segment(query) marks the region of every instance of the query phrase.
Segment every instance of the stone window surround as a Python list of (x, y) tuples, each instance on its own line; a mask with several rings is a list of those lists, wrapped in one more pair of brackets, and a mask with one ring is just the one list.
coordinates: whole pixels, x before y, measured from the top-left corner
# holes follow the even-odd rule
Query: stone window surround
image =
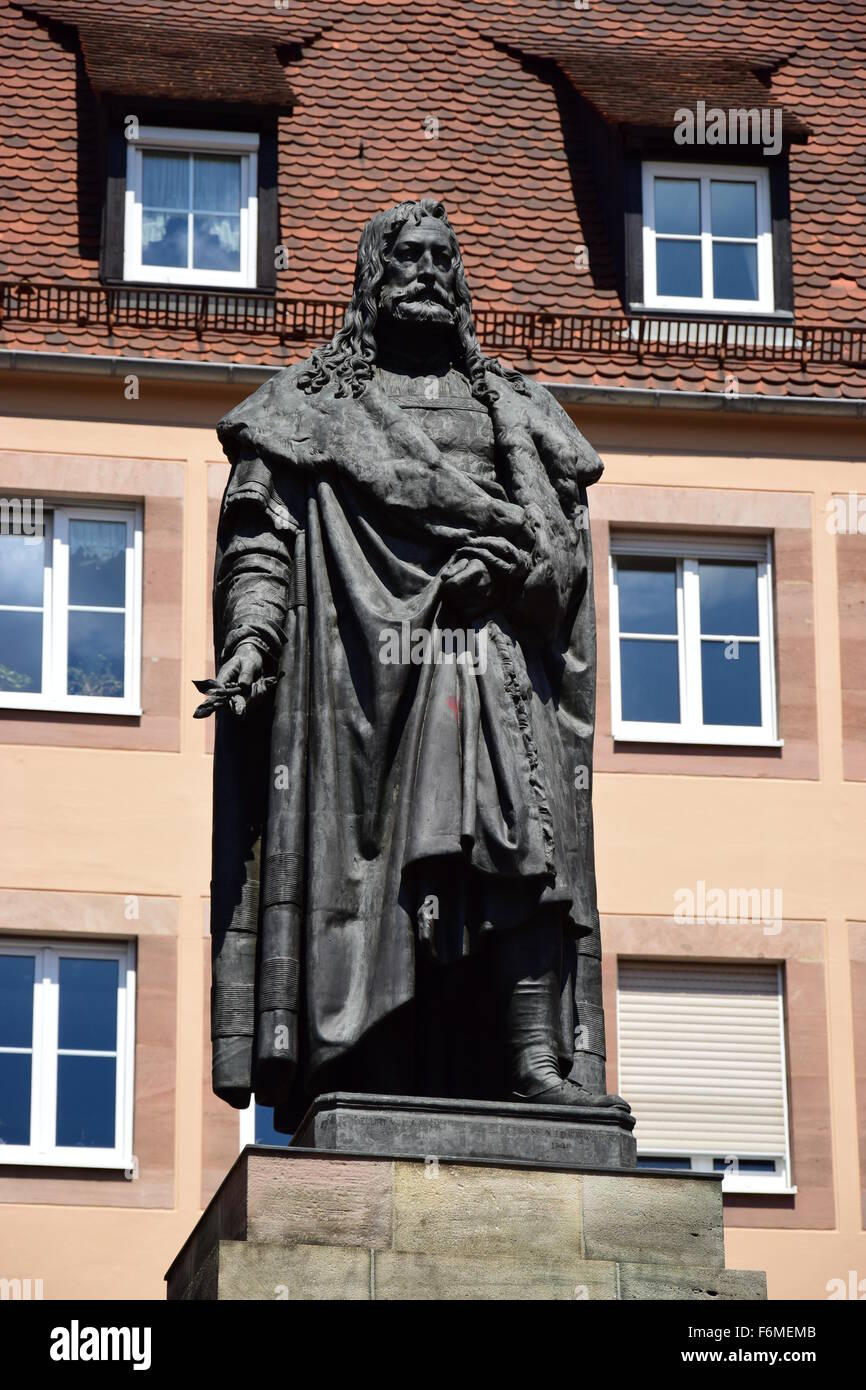
[(184, 464), (177, 460), (147, 459), (0, 451), (0, 491), (3, 495), (38, 496), (51, 501), (144, 503), (141, 681), (142, 715), (103, 714), (3, 709), (0, 713), (0, 743), (175, 752), (180, 751), (181, 695), (180, 685), (183, 613), (183, 518)]
[(133, 1147), (139, 1175), (130, 1180), (117, 1170), (0, 1165), (0, 1204), (48, 1204), (103, 1207), (173, 1209), (175, 1198), (176, 1004), (177, 997), (179, 905), (173, 898), (60, 891), (1, 889), (0, 916), (4, 924), (4, 936), (18, 940), (73, 937), (78, 941), (135, 940), (137, 959)]
[[(655, 774), (744, 776), (815, 780), (819, 777), (811, 499), (805, 494), (681, 487), (608, 484), (603, 482), (590, 490), (589, 503), (593, 542), (598, 664), (598, 679), (594, 765), (596, 772), (646, 772)], [(771, 535), (773, 544), (776, 685), (779, 704), (777, 733), (784, 742), (781, 748), (614, 742), (611, 732), (609, 610), (609, 539), (611, 527), (622, 532), (658, 531), (706, 532), (718, 536)]]
[[(842, 690), (843, 758), (844, 778), (849, 781), (866, 781), (866, 534), (859, 531), (837, 534), (836, 541), (840, 660)], [(843, 500), (848, 503), (850, 498), (843, 496)], [(862, 516), (858, 524), (863, 525)]]
[(835, 1225), (826, 988), (826, 943), (824, 922), (785, 922), (777, 935), (767, 936), (752, 925), (684, 925), (668, 917), (602, 915), (603, 988), (606, 1029), (608, 1090), (617, 1090), (617, 962), (620, 957), (739, 963), (763, 961), (783, 964), (785, 1035), (792, 1168), (791, 1181), (797, 1189), (796, 1194), (725, 1194), (726, 1226), (832, 1230)]

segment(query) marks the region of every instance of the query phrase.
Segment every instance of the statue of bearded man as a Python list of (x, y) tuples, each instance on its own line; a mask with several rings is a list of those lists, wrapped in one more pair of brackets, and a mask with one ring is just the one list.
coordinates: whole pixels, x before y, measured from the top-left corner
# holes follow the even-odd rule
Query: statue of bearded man
[(460, 252), (442, 204), (426, 198), (376, 214), (361, 232), (352, 299), (336, 337), (301, 364), (282, 371), (223, 419), (217, 430), (231, 466), (219, 527), (214, 592), (217, 679), (200, 714), (217, 708), (212, 902), (214, 1091), (237, 1107), (256, 1099), (274, 1107), (277, 1127), (290, 1131), (311, 1099), (334, 1090), (575, 1105), (623, 1103), (605, 1093), (590, 777), (595, 699), (595, 628), (586, 490), (603, 472), (599, 458), (549, 392), (481, 354)]

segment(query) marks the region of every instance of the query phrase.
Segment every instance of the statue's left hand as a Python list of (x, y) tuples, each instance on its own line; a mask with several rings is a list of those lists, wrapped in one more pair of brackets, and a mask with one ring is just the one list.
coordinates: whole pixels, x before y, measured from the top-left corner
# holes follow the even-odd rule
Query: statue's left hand
[(443, 573), (442, 584), (443, 598), (453, 603), (469, 617), (474, 617), (490, 606), (493, 593), (493, 581), (487, 567), (483, 561), (477, 558), (464, 557), (459, 559)]
[(441, 572), (443, 598), (451, 602), (470, 618), (474, 618), (496, 606), (511, 589), (522, 582), (529, 568), (529, 556), (503, 537), (482, 537), (460, 548)]

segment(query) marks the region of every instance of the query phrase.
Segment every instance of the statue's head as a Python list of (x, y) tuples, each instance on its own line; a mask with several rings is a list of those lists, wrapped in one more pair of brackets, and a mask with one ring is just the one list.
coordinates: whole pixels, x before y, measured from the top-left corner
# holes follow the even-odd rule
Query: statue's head
[(470, 294), (457, 238), (441, 202), (428, 198), (400, 204), (374, 215), (363, 228), (358, 245), (353, 294), (341, 327), (330, 344), (312, 355), (310, 368), (297, 379), (300, 389), (316, 392), (335, 379), (338, 394), (361, 395), (371, 377), (384, 328), (392, 342), (404, 336), (416, 349), (437, 351), (446, 335), (451, 341), (456, 362), (466, 372), (475, 395), (487, 401), (491, 393), (484, 376), (486, 370), (505, 376), (521, 389), (523, 379), (482, 355), (473, 326)]
[(466, 281), (458, 243), (442, 204), (429, 198), (413, 203), (405, 203), (373, 217), (363, 230), (359, 245), (355, 276), (355, 293), (375, 300), (378, 320), (387, 316), (397, 325), (423, 330), (426, 326), (439, 330), (455, 327), (459, 307), (471, 320), (471, 299)]

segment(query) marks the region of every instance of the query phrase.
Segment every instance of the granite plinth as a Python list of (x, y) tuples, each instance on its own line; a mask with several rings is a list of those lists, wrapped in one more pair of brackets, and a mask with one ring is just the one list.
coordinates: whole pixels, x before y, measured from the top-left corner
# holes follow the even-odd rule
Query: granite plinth
[(634, 1117), (623, 1108), (610, 1106), (569, 1107), (529, 1103), (493, 1102), (335, 1092), (319, 1096), (304, 1116), (292, 1141), (294, 1146), (341, 1153), (397, 1155), (420, 1158), (446, 1157), (562, 1164), (600, 1168), (635, 1167)]

